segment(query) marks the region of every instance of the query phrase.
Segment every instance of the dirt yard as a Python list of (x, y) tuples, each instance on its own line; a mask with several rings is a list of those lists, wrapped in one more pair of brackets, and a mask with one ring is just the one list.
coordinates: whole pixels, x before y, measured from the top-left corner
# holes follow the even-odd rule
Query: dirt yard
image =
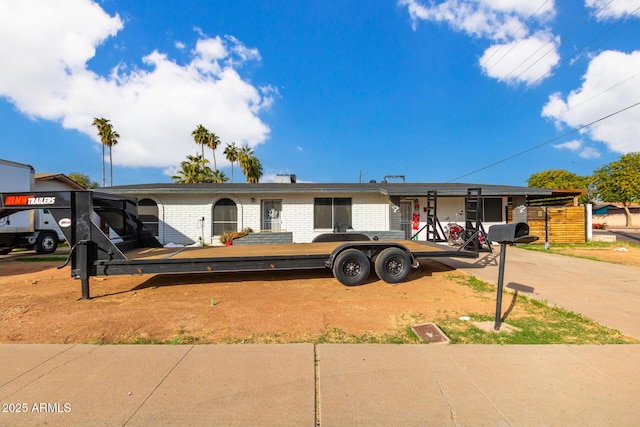
[(455, 282), (450, 276), (457, 273), (437, 262), (423, 261), (421, 267), (412, 273), (408, 281), (397, 285), (389, 285), (372, 276), (368, 283), (355, 287), (345, 287), (335, 280), (329, 271), (252, 273), (186, 275), (101, 277), (91, 279), (91, 301), (80, 300), (81, 290), (79, 281), (71, 279), (69, 267), (57, 271), (58, 262), (28, 262), (4, 261), (0, 264), (0, 343), (103, 343), (126, 342), (170, 342), (178, 338), (180, 342), (285, 342), (305, 340), (336, 329), (353, 335), (394, 333), (400, 328), (448, 314), (458, 316), (473, 312), (492, 312), (495, 302), (489, 299), (476, 297), (471, 289)]
[(553, 248), (553, 252), (598, 259), (603, 261), (633, 266), (640, 266), (640, 248), (626, 244), (621, 242), (608, 249), (584, 248), (579, 249), (571, 248)]
[[(457, 283), (451, 276), (461, 274), (437, 262), (422, 259), (420, 268), (414, 271), (406, 282), (396, 285), (387, 284), (372, 276), (367, 284), (355, 287), (345, 287), (335, 280), (329, 271), (214, 274), (122, 276), (91, 278), (91, 301), (80, 300), (81, 292), (80, 282), (70, 278), (70, 268), (55, 269), (61, 262), (22, 262), (4, 259), (0, 264), (0, 343), (121, 343), (144, 342), (214, 343), (227, 342), (279, 342), (306, 341), (335, 330), (359, 336), (365, 334), (393, 334), (404, 327), (449, 316), (459, 317), (471, 313), (493, 314), (496, 300)], [(640, 266), (640, 249), (629, 247), (627, 251), (589, 250), (587, 255), (632, 265)]]

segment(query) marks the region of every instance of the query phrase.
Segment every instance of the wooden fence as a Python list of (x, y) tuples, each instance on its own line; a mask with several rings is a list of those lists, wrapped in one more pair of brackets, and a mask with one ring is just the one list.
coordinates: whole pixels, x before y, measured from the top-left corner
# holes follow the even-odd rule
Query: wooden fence
[[(547, 207), (527, 207), (527, 221), (530, 231), (530, 235), (538, 236), (539, 240), (536, 242), (544, 244), (546, 240), (550, 243), (582, 243), (586, 242), (586, 231), (585, 210), (584, 206), (570, 207), (555, 207), (551, 206)], [(509, 208), (508, 213), (508, 222), (513, 222), (513, 217), (512, 212)]]

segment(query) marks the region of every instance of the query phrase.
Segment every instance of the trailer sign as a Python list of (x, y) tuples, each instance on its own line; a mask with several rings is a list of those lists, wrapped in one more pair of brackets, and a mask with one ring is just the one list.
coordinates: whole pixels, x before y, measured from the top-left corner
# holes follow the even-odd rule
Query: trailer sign
[(32, 205), (36, 206), (45, 205), (54, 205), (56, 198), (54, 197), (35, 197), (31, 195), (17, 195), (15, 196), (6, 196), (4, 204), (7, 206), (15, 206)]

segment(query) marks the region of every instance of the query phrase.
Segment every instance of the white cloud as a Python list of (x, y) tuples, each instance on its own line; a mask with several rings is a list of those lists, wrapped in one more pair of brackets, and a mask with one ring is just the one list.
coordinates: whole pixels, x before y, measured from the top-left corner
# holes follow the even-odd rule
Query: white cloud
[[(530, 84), (543, 79), (559, 61), (560, 57), (557, 51), (559, 44), (559, 38), (543, 32), (534, 34), (530, 37), (505, 44), (494, 45), (487, 49), (480, 60), (484, 73), (501, 81), (514, 82), (522, 81)], [(501, 57), (500, 52), (506, 52)]]
[(592, 11), (598, 20), (603, 20), (611, 18), (616, 19), (629, 15), (640, 16), (640, 1), (636, 0), (618, 0), (614, 1), (608, 0), (585, 0), (586, 7)]
[[(581, 87), (570, 92), (564, 100), (560, 93), (552, 94), (542, 111), (542, 116), (553, 119), (558, 127), (568, 126), (574, 129), (583, 126), (638, 103), (640, 90), (640, 51), (629, 53), (614, 51), (605, 51), (593, 58), (583, 78), (583, 83)], [(592, 125), (581, 131), (593, 140), (604, 142), (610, 151), (621, 153), (640, 151), (640, 104), (636, 106)]]
[(573, 151), (576, 151), (582, 147), (582, 141), (578, 140), (574, 140), (563, 143), (554, 145), (553, 146), (554, 148), (561, 149), (565, 149)]
[(579, 153), (579, 157), (587, 159), (596, 159), (601, 157), (601, 155), (599, 151), (595, 148), (591, 147), (586, 147)]
[[(60, 121), (65, 128), (79, 130), (99, 143), (95, 128), (90, 125), (94, 117), (108, 117), (120, 136), (120, 142), (114, 149), (114, 163), (127, 166), (153, 166), (165, 168), (168, 173), (188, 155), (195, 153), (197, 148), (191, 137), (192, 130), (200, 123), (218, 135), (224, 144), (231, 141), (252, 146), (262, 143), (268, 138), (269, 129), (258, 117), (259, 113), (270, 106), (277, 92), (269, 87), (257, 88), (242, 78), (236, 69), (249, 61), (260, 61), (259, 52), (246, 46), (234, 37), (208, 37), (201, 33), (191, 52), (190, 61), (182, 66), (162, 52), (153, 51), (143, 58), (145, 70), (119, 63), (108, 76), (101, 76), (88, 69), (87, 62), (95, 56), (97, 47), (110, 37), (115, 37), (124, 25), (119, 16), (108, 16), (99, 5), (88, 0), (67, 0), (63, 3), (45, 0), (23, 0), (14, 2), (4, 1), (0, 3), (0, 57), (13, 59), (0, 66), (0, 95), (8, 99), (23, 113), (34, 118)], [(217, 155), (218, 165), (226, 164), (221, 147)], [(178, 41), (175, 46), (180, 49), (187, 48), (187, 44)]]
[(578, 152), (579, 157), (587, 159), (594, 159), (602, 157), (600, 153), (596, 148), (592, 147), (584, 147), (583, 142), (579, 140), (572, 140), (567, 142), (559, 144), (553, 145), (554, 148), (559, 149), (564, 149), (569, 150), (574, 152)]
[(560, 40), (544, 27), (545, 23), (555, 15), (554, 0), (524, 1), (502, 0), (446, 0), (437, 4), (432, 2), (427, 5), (417, 0), (399, 0), (400, 5), (407, 7), (415, 30), (420, 20), (447, 23), (456, 31), (465, 33), (474, 38), (486, 39), (493, 43), (484, 53), (479, 62), (485, 74), (502, 81), (531, 83), (548, 75), (559, 60), (558, 48)]

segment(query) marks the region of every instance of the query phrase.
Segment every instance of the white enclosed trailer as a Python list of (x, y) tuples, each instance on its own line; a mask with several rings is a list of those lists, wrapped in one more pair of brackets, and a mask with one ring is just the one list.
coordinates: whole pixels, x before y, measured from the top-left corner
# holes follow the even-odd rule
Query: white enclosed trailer
[[(60, 242), (65, 240), (64, 234), (60, 230), (55, 220), (46, 208), (26, 211), (21, 211), (0, 219), (0, 254), (6, 254), (15, 248), (33, 248), (39, 253), (45, 254), (54, 252)], [(32, 166), (0, 159), (0, 192), (32, 192), (36, 189), (35, 171)]]

